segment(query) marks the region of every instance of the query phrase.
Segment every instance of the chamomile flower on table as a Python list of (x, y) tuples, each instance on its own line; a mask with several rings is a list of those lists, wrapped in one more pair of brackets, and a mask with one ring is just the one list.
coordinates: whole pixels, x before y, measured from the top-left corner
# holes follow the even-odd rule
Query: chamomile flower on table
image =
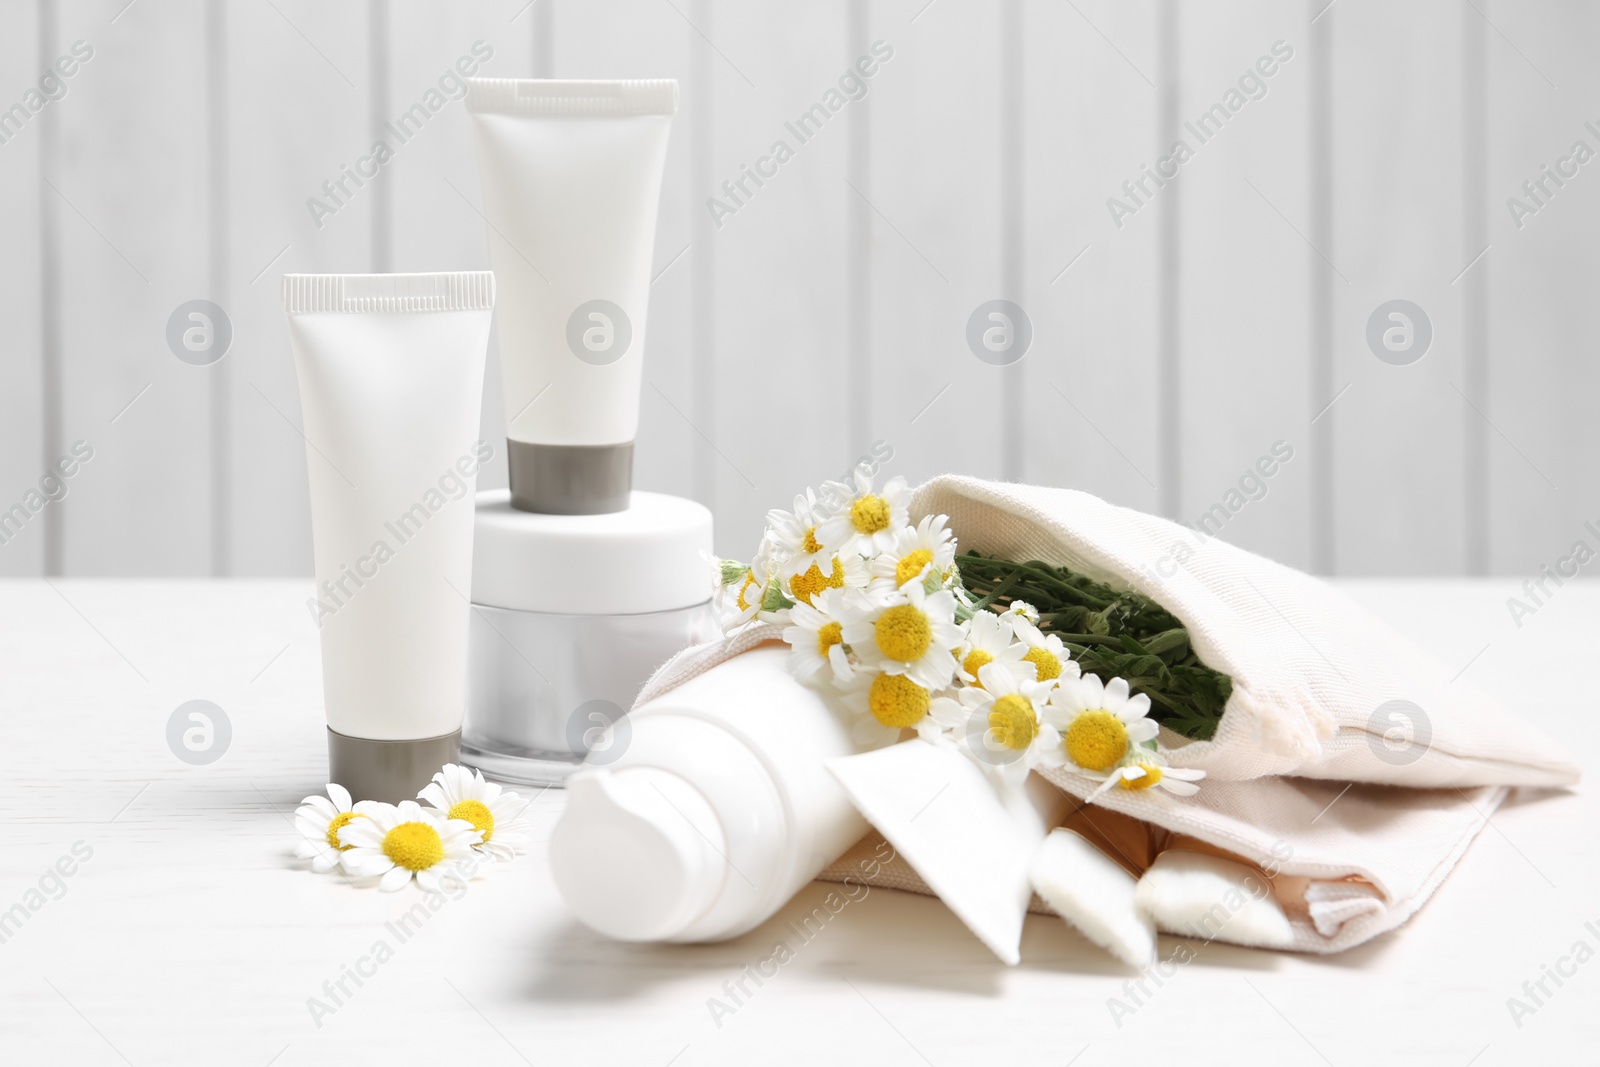
[(1172, 767), (1158, 750), (1147, 746), (1138, 746), (1106, 779), (1090, 796), (1092, 800), (1115, 786), (1124, 790), (1137, 791), (1159, 788), (1178, 796), (1192, 796), (1200, 790), (1196, 783), (1206, 777), (1203, 770)]
[(948, 687), (957, 668), (954, 653), (966, 638), (963, 630), (955, 621), (956, 601), (947, 589), (928, 594), (919, 580), (912, 580), (892, 595), (844, 601), (841, 637), (862, 664), (892, 676), (904, 676), (926, 691)]
[(1058, 767), (1066, 762), (1060, 733), (1045, 719), (1045, 709), (1056, 682), (1035, 680), (1031, 666), (994, 662), (979, 668), (979, 686), (965, 686), (956, 692), (966, 725), (968, 752), (982, 764), (994, 769), (1001, 777), (1016, 784), (1037, 766)]
[(1044, 711), (1044, 721), (1055, 728), (1062, 736), (1063, 767), (1070, 772), (1103, 782), (1133, 757), (1148, 750), (1141, 747), (1145, 742), (1154, 740), (1159, 732), (1158, 724), (1147, 717), (1151, 701), (1143, 694), (1132, 696), (1126, 679), (1116, 678), (1105, 684), (1094, 674), (1060, 679)]
[[(969, 686), (981, 686), (980, 672), (983, 667), (992, 663), (1017, 664), (1022, 662), (1029, 647), (1016, 639), (1010, 619), (986, 610), (981, 610), (974, 613), (968, 625), (966, 639), (956, 650), (961, 680)], [(1036, 677), (1042, 672), (1035, 670)]]
[(890, 479), (879, 492), (873, 492), (872, 479), (863, 466), (854, 471), (854, 494), (840, 510), (817, 528), (818, 540), (839, 554), (849, 556), (873, 556), (893, 549), (898, 531), (909, 524), (908, 510), (912, 492), (901, 475)]
[(472, 848), (499, 861), (508, 860), (525, 851), (528, 840), (527, 826), (522, 818), (532, 801), (485, 780), (482, 774), (454, 764), (447, 764), (417, 796), (447, 819), (467, 822), (479, 833), (480, 839)]
[(1025, 614), (1020, 613), (1009, 614), (1012, 631), (1025, 648), (1022, 660), (1034, 665), (1036, 676), (1041, 682), (1064, 677), (1075, 678), (1080, 675), (1081, 669), (1057, 634), (1044, 634), (1035, 623), (1028, 620)]
[(347, 847), (340, 842), (339, 831), (351, 821), (360, 817), (355, 811), (351, 796), (345, 788), (335, 783), (325, 785), (327, 796), (311, 795), (302, 801), (295, 814), (295, 825), (303, 837), (296, 847), (295, 853), (298, 857), (310, 859), (312, 870), (317, 873), (327, 873), (339, 865)]
[(843, 603), (846, 597), (861, 596), (856, 590), (827, 588), (818, 593), (812, 604), (797, 603), (789, 611), (790, 624), (782, 632), (783, 640), (792, 647), (788, 664), (790, 672), (803, 682), (814, 682), (824, 679), (840, 683), (849, 683), (854, 672), (842, 636)]
[(947, 527), (947, 516), (926, 516), (914, 527), (903, 527), (894, 534), (892, 546), (871, 558), (869, 569), (874, 587), (888, 591), (896, 590), (921, 575), (931, 565), (938, 581), (942, 583), (951, 576), (955, 562), (955, 543), (953, 535)]
[(897, 742), (905, 729), (913, 729), (922, 740), (937, 743), (963, 723), (967, 715), (957, 702), (947, 698), (935, 699), (929, 689), (920, 685), (906, 674), (890, 674), (871, 669), (855, 670), (849, 682), (841, 687), (841, 704), (854, 715), (851, 738), (859, 745), (877, 747)]
[(426, 891), (438, 890), (440, 877), (453, 866), (473, 858), (473, 846), (480, 841), (479, 831), (468, 821), (445, 818), (442, 813), (427, 809), (408, 799), (395, 806), (373, 801), (360, 801), (354, 809), (359, 818), (352, 820), (339, 830), (339, 841), (350, 849), (344, 855), (345, 870), (358, 877), (380, 877), (379, 890), (396, 891), (414, 879)]

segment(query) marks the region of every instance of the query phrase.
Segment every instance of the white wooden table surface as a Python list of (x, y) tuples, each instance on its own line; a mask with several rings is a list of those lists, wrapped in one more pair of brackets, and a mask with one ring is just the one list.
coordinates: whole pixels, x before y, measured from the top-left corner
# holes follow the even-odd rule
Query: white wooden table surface
[[(1502, 809), (1434, 900), (1407, 928), (1338, 958), (1297, 958), (1210, 944), (1118, 1024), (1107, 1007), (1129, 975), (1055, 919), (1030, 917), (1019, 968), (998, 964), (938, 901), (878, 889), (848, 908), (719, 1027), (706, 1006), (743, 967), (769, 956), (786, 919), (818, 904), (826, 888), (811, 886), (770, 924), (726, 945), (632, 947), (602, 940), (566, 916), (539, 846), (450, 902), (402, 943), (387, 925), (420, 900), (418, 893), (383, 894), (310, 873), (291, 858), (293, 806), (325, 780), (317, 637), (304, 607), (310, 582), (56, 580), (0, 583), (0, 914), (12, 915), (0, 948), (0, 1063), (167, 1064), (639, 1064), (648, 1067), (724, 1063), (1018, 1064), (1204, 1063), (1488, 1065), (1597, 1062), (1600, 959), (1566, 959), (1580, 940), (1600, 953), (1596, 806), (1591, 789), (1521, 801)], [(1513, 582), (1347, 582), (1350, 592), (1545, 728), (1569, 739), (1594, 774), (1600, 731), (1588, 679), (1600, 639), (1600, 587), (1571, 582), (1517, 629), (1504, 606)], [(206, 767), (180, 763), (165, 741), (170, 713), (188, 699), (209, 699), (225, 709), (234, 733), (226, 755)], [(316, 1020), (307, 1005), (384, 941), (393, 952), (332, 1014)], [(1506, 1001), (1555, 965), (1571, 973), (1536, 1012), (1514, 1023)], [(546, 839), (563, 797), (550, 790), (534, 804), (535, 839)], [(1181, 943), (1162, 938), (1164, 959)]]

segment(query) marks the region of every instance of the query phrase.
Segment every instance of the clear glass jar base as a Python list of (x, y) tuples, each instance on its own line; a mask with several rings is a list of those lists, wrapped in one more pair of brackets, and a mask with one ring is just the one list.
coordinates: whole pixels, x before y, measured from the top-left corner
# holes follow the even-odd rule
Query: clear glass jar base
[(583, 757), (562, 756), (555, 754), (515, 753), (488, 747), (468, 737), (463, 737), (461, 744), (461, 762), (466, 766), (480, 771), (486, 778), (514, 786), (537, 786), (561, 788), (568, 777), (583, 766)]

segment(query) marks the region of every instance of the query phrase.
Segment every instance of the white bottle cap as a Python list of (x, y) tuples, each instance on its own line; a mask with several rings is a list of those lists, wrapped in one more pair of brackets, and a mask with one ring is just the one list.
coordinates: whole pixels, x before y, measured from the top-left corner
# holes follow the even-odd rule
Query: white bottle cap
[(648, 766), (612, 770), (594, 769), (570, 779), (567, 811), (554, 829), (549, 845), (552, 870), (560, 893), (578, 919), (596, 931), (621, 941), (646, 941), (667, 939), (692, 922), (719, 893), (725, 874), (725, 842), (719, 820), (701, 792), (671, 771)]
[(627, 510), (589, 515), (557, 515), (534, 513), (511, 508), (509, 490), (492, 490), (477, 494), (471, 599), (475, 603), (504, 609), (580, 615), (623, 615), (676, 610), (708, 601), (716, 579), (704, 557), (712, 548), (713, 522), (710, 511), (695, 501), (663, 494), (633, 491)]
[[(823, 734), (842, 733), (846, 752), (849, 738), (819, 694), (794, 679), (783, 666), (788, 651), (770, 646), (740, 655), (627, 714), (613, 729), (613, 762), (598, 766), (592, 751), (589, 764), (567, 780), (567, 805), (551, 835), (550, 862), (558, 890), (580, 920), (601, 932), (623, 940), (704, 941), (737, 936), (765, 919), (795, 891), (792, 879), (818, 845), (796, 822), (797, 809), (774, 778), (776, 762), (754, 749), (755, 737), (733, 717), (773, 721), (756, 725), (771, 742), (783, 742), (810, 766), (814, 786), (848, 813), (850, 802), (800, 738), (784, 728), (799, 715), (820, 718)], [(849, 843), (819, 846), (833, 858)], [(801, 797), (806, 812), (815, 802)]]

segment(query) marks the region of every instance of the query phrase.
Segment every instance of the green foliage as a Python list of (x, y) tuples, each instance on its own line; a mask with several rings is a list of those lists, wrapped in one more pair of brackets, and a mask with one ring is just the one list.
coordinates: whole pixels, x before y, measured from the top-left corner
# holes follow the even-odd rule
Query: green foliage
[(973, 609), (1003, 611), (1015, 600), (1025, 600), (1040, 612), (1040, 630), (1058, 635), (1085, 672), (1106, 681), (1121, 676), (1135, 693), (1144, 693), (1151, 699), (1151, 717), (1174, 731), (1197, 740), (1211, 740), (1233, 686), (1229, 677), (1204, 665), (1191, 650), (1188, 633), (1178, 619), (1148, 597), (1134, 591), (1119, 591), (1069, 570), (1038, 561), (1014, 562), (970, 552), (958, 559), (960, 580), (974, 601)]

